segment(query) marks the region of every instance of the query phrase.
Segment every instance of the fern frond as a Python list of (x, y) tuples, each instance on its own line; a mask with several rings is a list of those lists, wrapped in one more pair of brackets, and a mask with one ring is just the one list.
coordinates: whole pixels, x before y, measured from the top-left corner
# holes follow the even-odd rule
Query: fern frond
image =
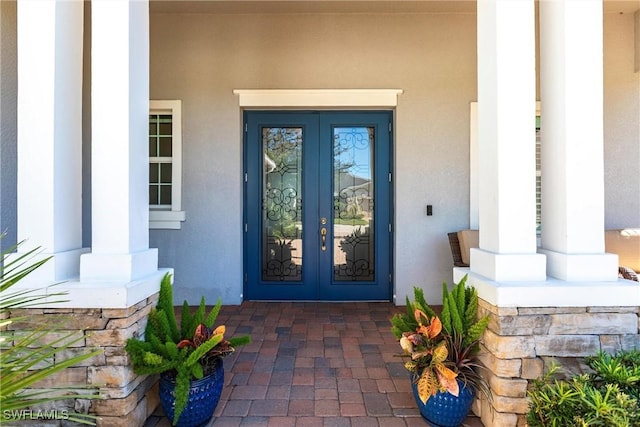
[(463, 345), (466, 346), (475, 341), (479, 341), (481, 338), (484, 332), (488, 326), (489, 320), (489, 316), (487, 315), (478, 320), (477, 322), (470, 326), (465, 335)]
[(190, 381), (191, 369), (188, 370), (183, 367), (183, 369), (179, 369), (176, 376), (175, 397), (174, 415), (173, 420), (173, 425), (177, 425), (179, 418), (186, 406), (188, 398), (189, 393)]
[(193, 325), (193, 316), (191, 313), (190, 307), (187, 301), (188, 300), (184, 300), (182, 307), (181, 316), (181, 338), (185, 338), (189, 336), (189, 332), (193, 329), (196, 329)]
[(248, 335), (242, 335), (244, 336), (233, 337), (228, 339), (229, 343), (233, 348), (252, 343), (251, 342), (251, 337)]
[(204, 323), (208, 328), (213, 328), (213, 324), (214, 325), (218, 315), (222, 306), (222, 299), (218, 298), (216, 305), (212, 308), (205, 320)]
[[(161, 337), (159, 336), (162, 335), (166, 335), (166, 330), (163, 330), (160, 324), (158, 312), (157, 308), (151, 308), (150, 312), (148, 316), (147, 323), (145, 329), (145, 336), (149, 336), (151, 333), (157, 337)], [(167, 339), (163, 336), (162, 339)]]
[(465, 329), (469, 329), (477, 319), (478, 309), (478, 303), (477, 290), (474, 288), (470, 287), (466, 289), (466, 309), (464, 315), (464, 319)]
[(191, 337), (193, 336), (198, 325), (204, 323), (205, 313), (206, 309), (204, 296), (202, 296), (200, 302), (199, 306), (194, 314), (192, 321), (193, 323), (188, 331), (188, 334), (185, 336)]
[(158, 311), (167, 313), (166, 314), (168, 331), (173, 341), (179, 341), (180, 335), (177, 325), (173, 303), (173, 296), (171, 278), (172, 277), (170, 273), (166, 273), (161, 282), (159, 298), (157, 305)]
[(448, 294), (449, 294), (446, 282), (442, 282), (442, 290), (443, 298), (442, 296), (443, 305), (440, 317), (444, 330), (449, 334), (453, 333), (453, 329), (451, 317), (451, 312), (449, 306), (449, 301)]
[(424, 313), (430, 318), (435, 317), (436, 315), (435, 311), (430, 307), (424, 296), (424, 290), (418, 287), (414, 287), (414, 298), (415, 302)]
[(462, 319), (460, 315), (455, 297), (455, 293), (451, 292), (448, 296), (449, 309), (451, 318), (452, 334), (460, 334), (460, 335), (464, 334)]
[(204, 373), (202, 365), (198, 363), (197, 363), (192, 366), (191, 371), (191, 376), (196, 379), (202, 379), (204, 375)]
[(455, 302), (456, 306), (455, 309), (461, 321), (462, 325), (460, 331), (464, 334), (464, 321), (465, 315), (466, 297), (465, 286), (462, 281), (454, 286), (453, 291), (455, 295)]

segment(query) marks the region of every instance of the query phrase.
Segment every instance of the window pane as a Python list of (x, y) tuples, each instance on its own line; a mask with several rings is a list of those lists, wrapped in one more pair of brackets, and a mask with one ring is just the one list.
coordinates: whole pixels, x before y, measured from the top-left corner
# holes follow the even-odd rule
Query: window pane
[(156, 157), (158, 156), (158, 152), (157, 141), (156, 137), (149, 137), (149, 156), (152, 157)]
[(160, 168), (160, 182), (163, 183), (169, 183), (169, 185), (172, 181), (172, 164), (170, 163), (161, 163), (163, 164), (159, 164)]
[(162, 157), (172, 157), (172, 137), (160, 137), (159, 140), (159, 156)]
[(262, 211), (262, 281), (300, 281), (302, 277), (303, 252), (302, 213), (302, 149), (303, 141), (302, 128), (266, 128), (262, 129), (263, 162)]
[(149, 204), (152, 205), (158, 205), (158, 186), (156, 185), (149, 185)]
[(169, 185), (163, 185), (161, 186), (160, 187), (160, 205), (170, 205), (171, 203), (171, 186)]
[(149, 182), (152, 183), (158, 183), (159, 181), (159, 164), (155, 163), (150, 163), (149, 166)]
[(156, 135), (157, 133), (157, 126), (155, 122), (156, 121), (153, 121), (154, 116), (151, 116), (151, 119), (149, 125), (149, 135)]
[(334, 140), (333, 162), (334, 180), (334, 281), (375, 281), (374, 269), (375, 259), (373, 228), (374, 214), (374, 127), (336, 127), (333, 132)]
[(169, 123), (160, 123), (159, 128), (159, 135), (171, 136), (172, 134), (172, 125), (169, 121)]

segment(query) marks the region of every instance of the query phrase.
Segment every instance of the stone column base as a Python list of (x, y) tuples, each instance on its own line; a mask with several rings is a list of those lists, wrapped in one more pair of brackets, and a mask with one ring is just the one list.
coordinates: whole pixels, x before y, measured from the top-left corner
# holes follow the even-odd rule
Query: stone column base
[(531, 307), (498, 307), (481, 299), (479, 305), (479, 316), (490, 315), (490, 324), (484, 336), (484, 343), (480, 358), (486, 369), (486, 377), (489, 382), (493, 399), (491, 403), (485, 400), (477, 401), (474, 406), (474, 412), (479, 415), (485, 426), (500, 427), (524, 426), (528, 407), (527, 389), (530, 381), (541, 376), (552, 360), (560, 364), (567, 376), (582, 373), (581, 359), (586, 356), (594, 355), (601, 350), (611, 353), (640, 347), (640, 306)]
[[(128, 308), (49, 308), (16, 310), (11, 313), (11, 317), (26, 317), (27, 321), (12, 323), (8, 328), (17, 336), (44, 325), (60, 325), (46, 335), (44, 339), (57, 338), (71, 333), (81, 338), (73, 347), (60, 352), (56, 357), (67, 358), (85, 351), (103, 349), (102, 353), (77, 365), (68, 368), (37, 383), (34, 389), (65, 386), (100, 388), (101, 399), (89, 400), (71, 399), (49, 403), (42, 410), (55, 415), (57, 419), (47, 419), (47, 426), (57, 426), (68, 425), (68, 421), (63, 420), (65, 412), (87, 413), (97, 416), (97, 427), (123, 427), (142, 426), (158, 404), (157, 389), (158, 376), (139, 376), (134, 373), (128, 356), (124, 348), (128, 338), (143, 336), (149, 312), (157, 304), (158, 294), (155, 294)], [(16, 420), (16, 425), (25, 426), (42, 426), (43, 419), (25, 419)]]

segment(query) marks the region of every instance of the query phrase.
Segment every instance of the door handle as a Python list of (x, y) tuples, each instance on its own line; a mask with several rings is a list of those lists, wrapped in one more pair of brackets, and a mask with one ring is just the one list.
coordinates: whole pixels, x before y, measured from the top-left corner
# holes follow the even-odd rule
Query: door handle
[(326, 251), (326, 241), (327, 229), (324, 227), (322, 227), (320, 231), (321, 237), (321, 249), (322, 251)]

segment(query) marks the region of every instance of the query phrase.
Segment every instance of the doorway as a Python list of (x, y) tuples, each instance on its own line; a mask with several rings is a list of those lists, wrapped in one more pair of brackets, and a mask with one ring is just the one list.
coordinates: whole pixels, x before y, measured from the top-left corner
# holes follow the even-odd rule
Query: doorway
[(245, 111), (244, 157), (245, 169), (244, 201), (245, 239), (244, 244), (245, 298), (249, 300), (312, 300), (341, 301), (372, 300), (390, 301), (392, 285), (392, 113), (388, 111)]

